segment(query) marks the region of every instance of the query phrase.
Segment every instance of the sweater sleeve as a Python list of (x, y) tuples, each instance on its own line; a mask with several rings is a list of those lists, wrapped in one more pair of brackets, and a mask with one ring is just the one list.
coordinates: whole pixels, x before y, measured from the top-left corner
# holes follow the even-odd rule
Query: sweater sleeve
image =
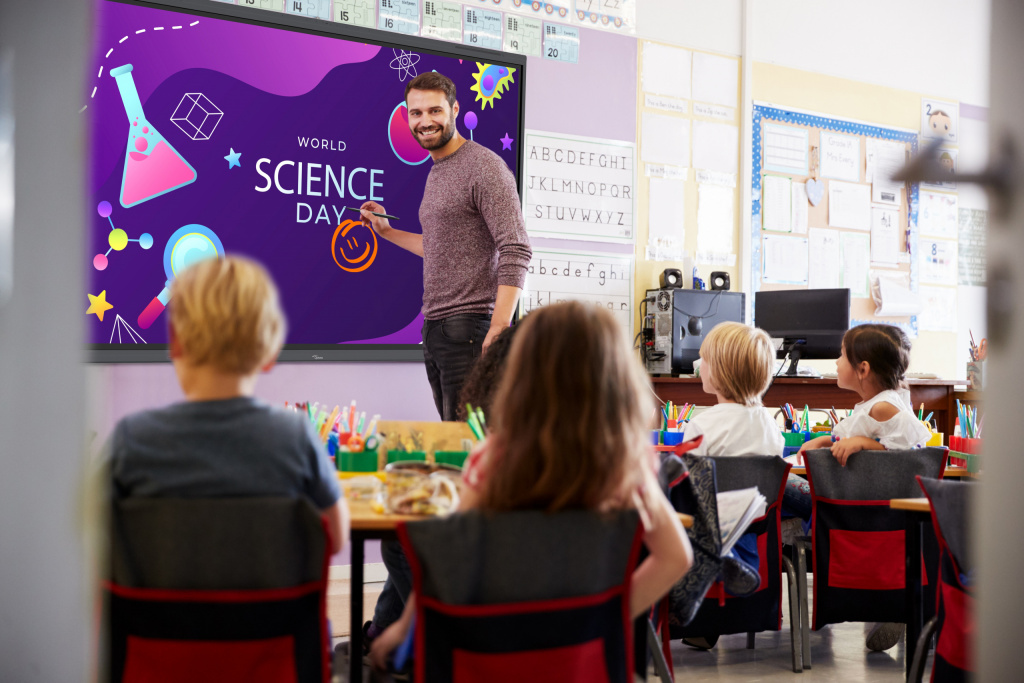
[(523, 288), (528, 267), (532, 257), (532, 250), (525, 226), (520, 199), (513, 175), (501, 159), (485, 157), (475, 188), (477, 206), (495, 243), (498, 253), (497, 276), (498, 284)]

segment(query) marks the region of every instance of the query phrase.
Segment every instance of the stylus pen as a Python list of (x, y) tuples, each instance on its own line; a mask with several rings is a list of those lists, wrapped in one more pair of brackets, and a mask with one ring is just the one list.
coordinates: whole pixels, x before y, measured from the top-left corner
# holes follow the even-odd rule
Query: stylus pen
[[(375, 216), (392, 220), (397, 220), (400, 219), (396, 216), (385, 214), (384, 213), (370, 212)], [(349, 210), (361, 213), (361, 210), (356, 208), (350, 207), (344, 207)]]

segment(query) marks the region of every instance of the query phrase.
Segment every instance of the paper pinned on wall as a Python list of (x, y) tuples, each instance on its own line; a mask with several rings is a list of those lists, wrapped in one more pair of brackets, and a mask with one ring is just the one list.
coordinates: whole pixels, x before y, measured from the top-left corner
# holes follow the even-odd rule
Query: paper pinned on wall
[(901, 200), (902, 182), (890, 180), (906, 163), (906, 149), (904, 143), (895, 142), (873, 138), (866, 138), (866, 182), (872, 183), (872, 202), (899, 205)]
[(868, 279), (870, 252), (870, 238), (869, 234), (849, 233), (840, 233), (841, 271), (841, 286), (851, 290), (851, 298), (865, 298), (869, 296), (869, 288)]
[(542, 306), (569, 300), (577, 300), (597, 304), (611, 311), (632, 340), (634, 276), (634, 258), (632, 254), (626, 255), (598, 252), (534, 248), (531, 261), (528, 267), (525, 286), (520, 300), (523, 312), (527, 313)]
[(920, 288), (920, 296), (922, 300), (922, 309), (918, 317), (918, 325), (920, 330), (924, 331), (947, 332), (958, 332), (957, 319), (957, 288), (938, 287), (923, 285)]
[[(684, 194), (685, 184), (681, 181), (652, 178), (650, 182), (649, 197), (649, 225), (648, 258), (652, 260), (681, 260), (685, 235), (685, 209)], [(651, 259), (652, 252), (656, 258)]]
[(872, 217), (871, 230), (871, 263), (894, 268), (898, 263), (899, 243), (899, 210), (894, 208), (874, 206), (871, 210)]
[(691, 65), (692, 53), (688, 50), (644, 41), (643, 56), (642, 89), (646, 92), (687, 100), (691, 98)]
[(871, 197), (870, 186), (836, 181), (830, 181), (828, 194), (829, 208), (829, 224), (833, 227), (869, 231), (871, 226)]
[(705, 169), (727, 173), (736, 173), (738, 169), (738, 158), (739, 128), (732, 125), (695, 120), (693, 124), (693, 167), (697, 169)]
[(797, 175), (806, 175), (808, 171), (809, 132), (805, 129), (769, 123), (764, 123), (762, 127), (763, 139), (764, 170)]
[(693, 57), (692, 98), (697, 101), (706, 102), (731, 107), (737, 107), (739, 76), (739, 60), (732, 58), (719, 56), (700, 52), (695, 52)]
[(766, 231), (783, 232), (792, 232), (792, 223), (791, 204), (793, 195), (791, 190), (792, 182), (790, 178), (782, 176), (764, 175), (762, 185), (762, 229)]
[(734, 208), (734, 189), (713, 184), (699, 184), (698, 189), (697, 243), (696, 261), (703, 264), (724, 265), (735, 265), (736, 255), (733, 250)]
[(794, 182), (791, 188), (792, 192), (791, 209), (792, 216), (791, 227), (792, 232), (798, 234), (806, 234), (808, 231), (808, 199), (805, 182)]
[(644, 162), (666, 164), (683, 167), (690, 167), (690, 120), (675, 117), (645, 112), (642, 115), (641, 148), (641, 157)]
[(871, 280), (871, 296), (876, 305), (874, 315), (885, 317), (897, 317), (917, 315), (921, 309), (920, 294), (910, 291), (910, 274), (903, 272), (872, 273)]
[(840, 257), (840, 231), (823, 228), (809, 228), (809, 249), (808, 288), (839, 288), (841, 280)]
[(766, 234), (762, 236), (762, 253), (763, 257), (762, 282), (769, 283), (806, 285), (808, 281), (808, 238)]
[(861, 166), (860, 137), (831, 133), (822, 131), (819, 136), (820, 168), (821, 176), (827, 178), (859, 183)]
[(925, 284), (956, 285), (958, 272), (957, 259), (957, 241), (953, 240), (922, 238), (919, 243), (920, 282)]
[(920, 206), (918, 218), (918, 224), (922, 235), (953, 239), (957, 238), (959, 217), (958, 195), (933, 191), (921, 188), (919, 195)]

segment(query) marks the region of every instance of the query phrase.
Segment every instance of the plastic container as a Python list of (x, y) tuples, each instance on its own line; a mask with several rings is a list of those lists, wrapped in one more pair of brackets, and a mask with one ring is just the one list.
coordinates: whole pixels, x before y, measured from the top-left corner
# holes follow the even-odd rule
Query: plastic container
[(458, 468), (444, 464), (434, 464), (417, 461), (401, 461), (387, 465), (385, 469), (385, 483), (383, 495), (383, 507), (387, 513), (413, 515), (442, 515), (454, 511), (459, 504), (458, 483), (462, 473)]
[(378, 469), (378, 457), (376, 452), (356, 452), (340, 451), (336, 456), (336, 462), (339, 470), (353, 472), (376, 472)]
[(411, 451), (389, 450), (387, 453), (387, 464), (399, 462), (426, 462), (426, 452), (422, 451)]
[(662, 444), (668, 446), (674, 446), (683, 442), (685, 433), (677, 431), (662, 431), (661, 436)]
[(652, 444), (656, 446), (661, 444), (661, 434), (662, 434), (661, 430), (652, 430), (651, 434), (652, 436)]
[(435, 451), (434, 456), (435, 462), (439, 464), (445, 464), (460, 468), (462, 468), (469, 454), (467, 451)]
[(943, 445), (944, 434), (939, 432), (934, 432), (926, 443), (925, 445), (929, 447), (942, 447)]
[(795, 447), (799, 448), (807, 440), (805, 437), (803, 432), (791, 432), (785, 431), (781, 433), (783, 435), (786, 447)]

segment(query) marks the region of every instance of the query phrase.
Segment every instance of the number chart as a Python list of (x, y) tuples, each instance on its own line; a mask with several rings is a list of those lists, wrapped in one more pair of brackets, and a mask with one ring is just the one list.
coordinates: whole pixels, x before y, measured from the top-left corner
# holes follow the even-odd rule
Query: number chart
[(378, 25), (379, 29), (411, 35), (418, 35), (420, 26), (419, 4), (417, 0), (379, 0)]
[(496, 50), (502, 50), (502, 16), (501, 12), (468, 7), (464, 7), (464, 31), (463, 42), (467, 45)]
[(514, 52), (536, 57), (541, 56), (542, 48), (542, 22), (537, 19), (511, 14), (505, 14), (504, 50), (508, 52)]
[(423, 23), (421, 33), (423, 37), (435, 38), (452, 42), (462, 42), (462, 8), (458, 3), (441, 0), (423, 0)]
[(544, 22), (544, 34), (543, 57), (547, 59), (577, 64), (579, 59), (580, 36), (578, 28), (560, 25), (555, 23)]
[(374, 28), (376, 18), (373, 0), (333, 0), (334, 14), (333, 21), (368, 28)]

